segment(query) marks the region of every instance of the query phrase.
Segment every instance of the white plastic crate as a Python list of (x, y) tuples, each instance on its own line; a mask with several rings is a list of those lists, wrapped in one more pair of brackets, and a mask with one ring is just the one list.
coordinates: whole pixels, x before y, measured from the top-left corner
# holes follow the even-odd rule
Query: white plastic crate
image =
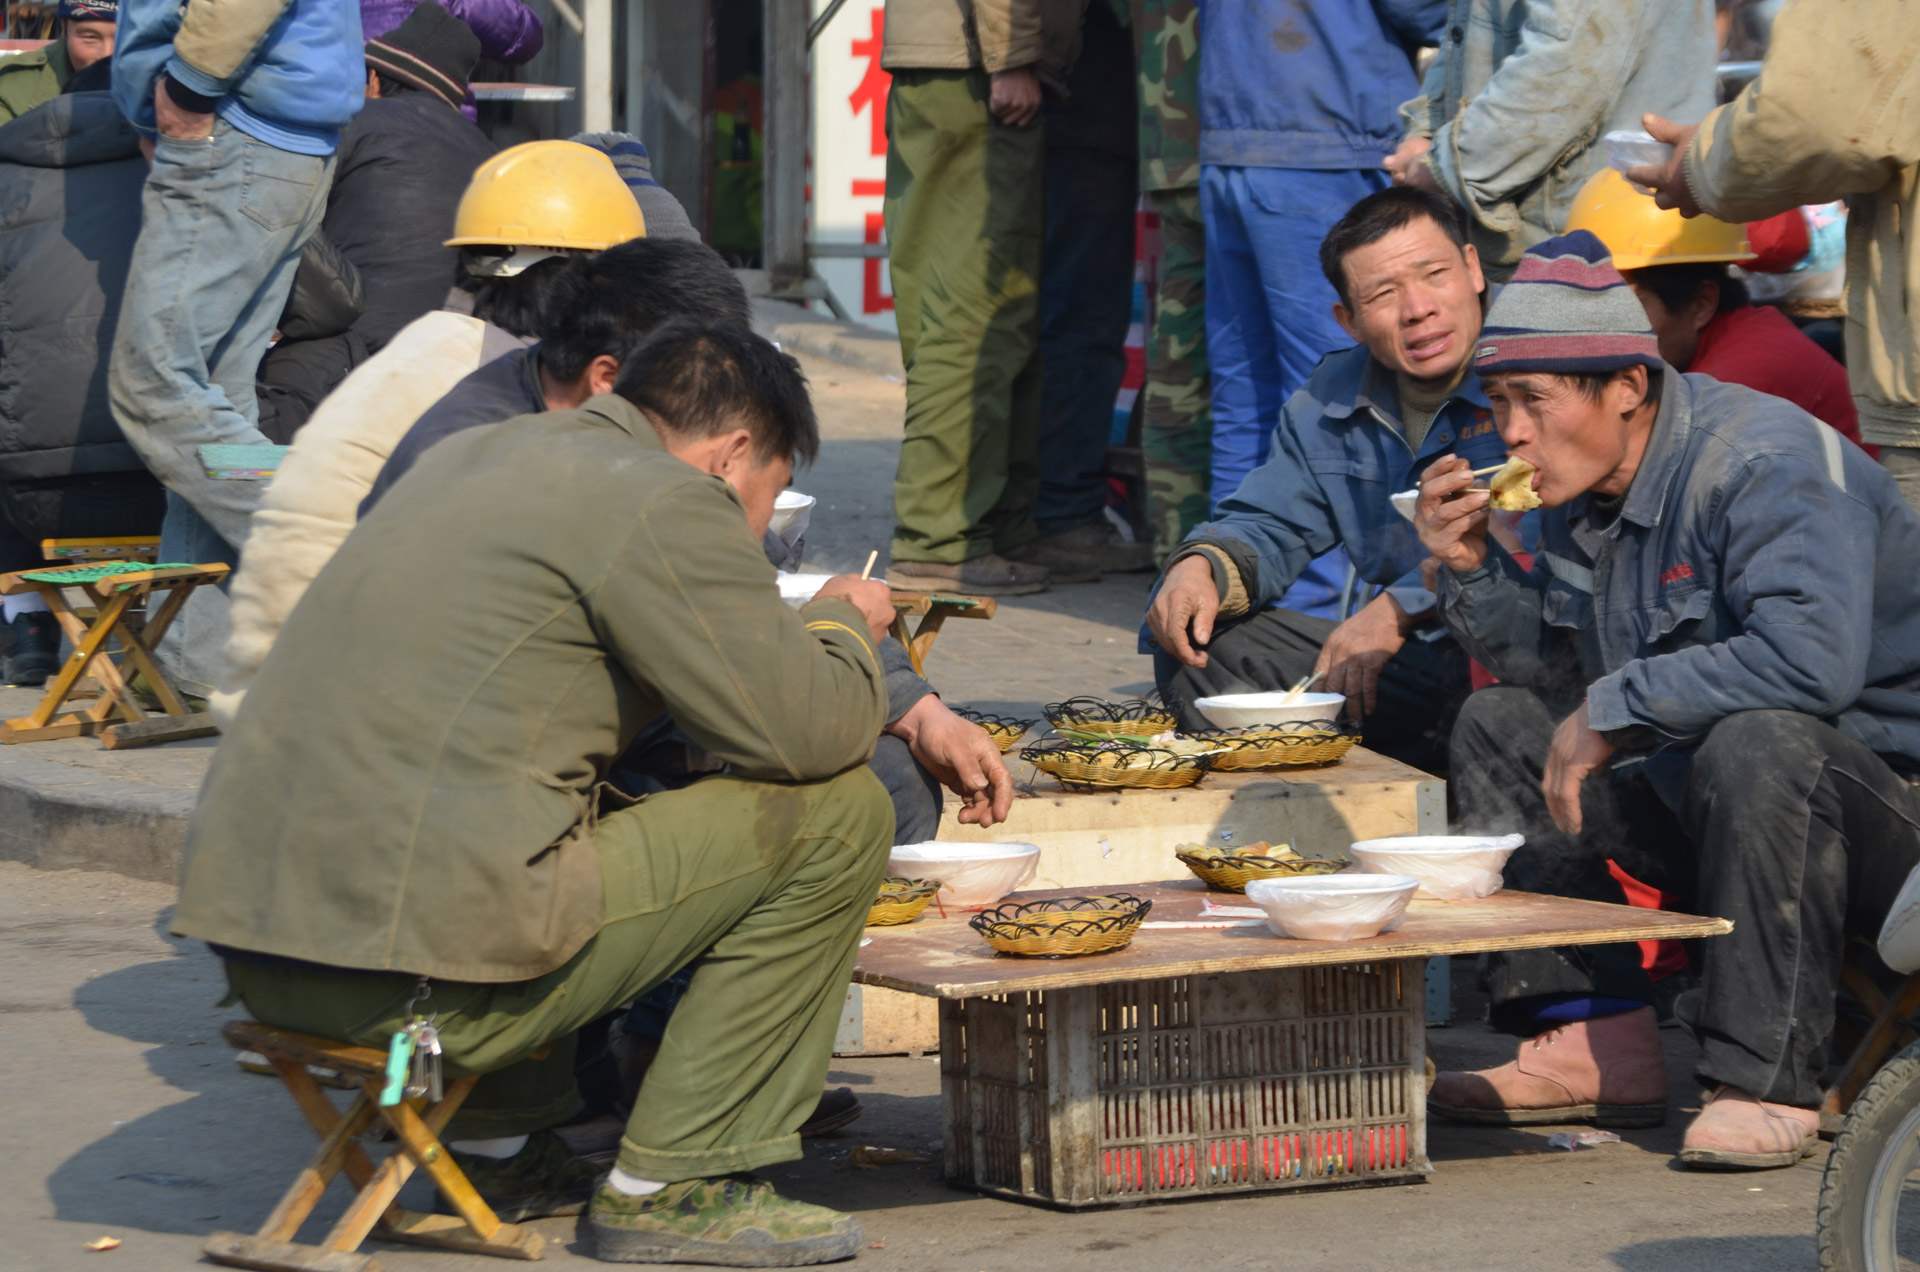
[(1425, 1139), (1424, 958), (1390, 962), (1231, 973), (941, 1001), (943, 1112), (947, 1127), (946, 1179), (956, 1185), (1074, 1208), (1256, 1191), (1414, 1180), (1429, 1172)]

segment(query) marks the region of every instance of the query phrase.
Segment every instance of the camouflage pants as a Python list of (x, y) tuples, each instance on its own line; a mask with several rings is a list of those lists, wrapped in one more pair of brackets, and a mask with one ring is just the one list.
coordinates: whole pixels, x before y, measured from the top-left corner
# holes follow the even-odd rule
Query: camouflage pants
[(1147, 509), (1156, 557), (1165, 558), (1194, 525), (1208, 518), (1212, 427), (1205, 313), (1205, 244), (1198, 189), (1150, 191), (1149, 198), (1160, 219), (1162, 245), (1154, 323), (1147, 346), (1145, 398), (1142, 410), (1142, 444), (1147, 477)]

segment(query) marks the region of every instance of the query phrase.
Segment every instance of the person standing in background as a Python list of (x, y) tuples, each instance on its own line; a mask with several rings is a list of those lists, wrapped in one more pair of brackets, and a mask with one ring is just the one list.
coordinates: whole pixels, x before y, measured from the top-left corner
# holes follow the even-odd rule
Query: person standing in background
[(1444, 193), (1466, 210), (1471, 237), (1491, 281), (1505, 282), (1526, 248), (1564, 231), (1574, 198), (1591, 175), (1608, 164), (1604, 133), (1639, 129), (1643, 110), (1696, 120), (1714, 105), (1716, 44), (1713, 0), (1453, 0), (1439, 54), (1429, 69), (1419, 94), (1400, 107), (1406, 137), (1385, 164), (1394, 181)]
[(1105, 515), (1108, 490), (1105, 469), (1117, 397), (1126, 369), (1125, 343), (1131, 316), (1139, 196), (1133, 59), (1120, 0), (1089, 0), (1080, 56), (1068, 81), (1068, 91), (1044, 105), (1046, 200), (1040, 314), (1043, 381), (1039, 443), (1040, 489), (1034, 517), (1040, 536), (1009, 554), (1012, 560), (1045, 566), (1056, 583), (1095, 581), (1105, 572), (1144, 570), (1152, 564), (1149, 545), (1123, 541)]
[(112, 56), (115, 44), (118, 0), (60, 0), (57, 11), (60, 23), (59, 35), (43, 48), (0, 58), (0, 124), (4, 124), (61, 94), (75, 74)]
[[(540, 52), (545, 40), (542, 20), (522, 0), (443, 0), (447, 11), (470, 27), (480, 42), (482, 58), (509, 65), (525, 64)], [(385, 37), (401, 25), (420, 0), (360, 0), (363, 35), (369, 41)], [(470, 86), (460, 105), (461, 113), (471, 121), (477, 120), (477, 110)]]
[[(108, 388), (113, 413), (128, 441), (169, 492), (160, 559), (191, 563), (236, 562), (265, 482), (214, 480), (201, 463), (202, 444), (265, 444), (257, 424), (256, 373), (286, 299), (304, 246), (324, 215), (340, 133), (365, 103), (365, 69), (357, 8), (322, 0), (125, 0), (111, 75), (115, 101), (139, 133), (153, 165), (142, 194), (142, 219), (114, 341)], [(212, 691), (225, 638), (226, 596), (219, 588), (202, 588), (169, 631), (160, 654), (180, 688), (199, 697)]]
[(1147, 513), (1155, 561), (1164, 560), (1195, 525), (1209, 517), (1212, 418), (1206, 328), (1205, 236), (1200, 207), (1199, 0), (1132, 0), (1132, 27), (1138, 71), (1140, 184), (1159, 223), (1160, 250), (1152, 331), (1148, 334), (1141, 439), (1147, 480)]
[(1078, 56), (1084, 0), (887, 0), (882, 67), (893, 74), (887, 108), (886, 237), (906, 381), (905, 433), (894, 485), (895, 519), (887, 581), (904, 590), (1009, 595), (1042, 591), (1052, 579), (1046, 567), (1008, 558), (1039, 536), (1033, 517), (1040, 479), (1038, 448), (1041, 402), (1039, 296), (1044, 230), (1045, 148), (1041, 123), (1042, 81), (1060, 91)]

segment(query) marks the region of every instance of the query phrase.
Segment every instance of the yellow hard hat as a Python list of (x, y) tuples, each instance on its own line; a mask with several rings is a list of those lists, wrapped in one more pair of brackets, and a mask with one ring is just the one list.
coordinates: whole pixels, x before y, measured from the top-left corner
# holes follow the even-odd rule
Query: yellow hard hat
[(1746, 239), (1744, 224), (1732, 224), (1703, 215), (1688, 219), (1676, 211), (1659, 209), (1653, 196), (1636, 191), (1618, 171), (1605, 167), (1593, 175), (1575, 196), (1566, 230), (1586, 229), (1607, 246), (1617, 269), (1625, 271), (1660, 265), (1751, 260), (1755, 256)]
[(459, 203), (449, 247), (494, 245), (596, 251), (645, 235), (645, 220), (628, 186), (605, 154), (584, 144), (560, 139), (521, 143), (494, 156), (477, 169)]

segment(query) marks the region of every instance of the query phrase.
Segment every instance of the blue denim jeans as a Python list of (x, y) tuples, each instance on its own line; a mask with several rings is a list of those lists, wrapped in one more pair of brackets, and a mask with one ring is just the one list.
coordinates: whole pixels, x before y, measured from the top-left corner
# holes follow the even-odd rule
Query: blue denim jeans
[(324, 212), (335, 160), (284, 152), (216, 120), (212, 137), (196, 142), (160, 137), (142, 197), (142, 229), (131, 259), (110, 365), (109, 398), (117, 422), (155, 476), (184, 502), (179, 514), (197, 513), (233, 548), (243, 546), (249, 519), (265, 483), (210, 479), (201, 466), (198, 447), (208, 444), (265, 444), (258, 428), (254, 378), (290, 291), (301, 252)]
[[(152, 167), (142, 194), (142, 230), (133, 252), (109, 369), (110, 406), (130, 444), (170, 493), (162, 534), (162, 560), (186, 563), (236, 562), (265, 482), (209, 479), (201, 463), (198, 447), (208, 444), (263, 444), (269, 441), (258, 429), (254, 378), (289, 294), (302, 250), (324, 213), (335, 160), (284, 152), (217, 120), (210, 138), (197, 142), (158, 137)], [(228, 626), (224, 589), (201, 588), (161, 643), (160, 661), (186, 692), (203, 695), (216, 684)]]

